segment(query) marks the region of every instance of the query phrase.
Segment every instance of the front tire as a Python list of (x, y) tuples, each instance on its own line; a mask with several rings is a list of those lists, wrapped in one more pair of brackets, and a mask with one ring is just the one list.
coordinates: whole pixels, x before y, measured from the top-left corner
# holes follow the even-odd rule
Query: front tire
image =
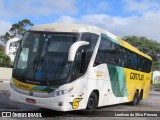
[(96, 109), (98, 104), (98, 100), (97, 96), (95, 92), (92, 92), (88, 100), (87, 107), (86, 106), (86, 111), (88, 114), (92, 114)]

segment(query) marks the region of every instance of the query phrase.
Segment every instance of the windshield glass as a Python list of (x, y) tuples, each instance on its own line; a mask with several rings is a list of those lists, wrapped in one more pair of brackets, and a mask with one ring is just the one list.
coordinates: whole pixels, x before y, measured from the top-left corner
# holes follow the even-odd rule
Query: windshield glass
[(15, 60), (14, 68), (13, 73), (13, 77), (17, 78), (19, 80), (32, 83), (39, 81), (47, 82), (49, 85), (50, 81), (53, 81), (58, 80), (62, 80), (66, 79), (70, 68), (70, 64), (68, 61), (68, 55), (69, 49), (72, 44), (77, 41), (77, 37), (78, 35), (74, 33), (55, 33), (35, 32), (29, 32), (27, 33), (26, 33), (23, 39), (20, 47)]

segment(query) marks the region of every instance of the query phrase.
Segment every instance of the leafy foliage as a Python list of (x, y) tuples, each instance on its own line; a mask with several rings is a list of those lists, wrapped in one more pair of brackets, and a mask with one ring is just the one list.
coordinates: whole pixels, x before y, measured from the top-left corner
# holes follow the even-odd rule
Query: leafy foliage
[(5, 49), (3, 45), (0, 45), (0, 51), (3, 51), (3, 53)]
[(0, 67), (11, 67), (11, 62), (10, 57), (6, 55), (1, 51), (0, 52)]
[(134, 46), (141, 51), (146, 54), (152, 57), (153, 61), (153, 67), (151, 68), (158, 70), (160, 70), (160, 43), (156, 42), (158, 41), (151, 40), (145, 37), (129, 36), (124, 36), (126, 37), (122, 38), (123, 39), (129, 43)]
[[(23, 20), (18, 22), (19, 23), (12, 24), (12, 26), (9, 31), (10, 32), (7, 32), (3, 35), (0, 36), (0, 40), (5, 43), (7, 41), (10, 39), (15, 37), (22, 38), (25, 33), (30, 26), (33, 26), (33, 24), (30, 20), (26, 19)], [(10, 57), (4, 54), (4, 48), (1, 44), (0, 46), (0, 67), (11, 67), (11, 62)]]
[(13, 38), (14, 37), (18, 36), (19, 37), (23, 36), (27, 29), (27, 27), (32, 26), (33, 26), (33, 22), (32, 24), (31, 21), (27, 19), (24, 19), (24, 20), (17, 22), (19, 23), (12, 24), (12, 26), (10, 30), (9, 30), (12, 34)]
[(33, 24), (30, 20), (26, 19), (23, 20), (18, 22), (19, 23), (12, 24), (12, 26), (9, 31), (10, 32), (6, 32), (4, 35), (0, 36), (0, 39), (3, 41), (8, 41), (10, 39), (15, 37), (22, 38), (22, 37), (30, 26), (33, 26)]

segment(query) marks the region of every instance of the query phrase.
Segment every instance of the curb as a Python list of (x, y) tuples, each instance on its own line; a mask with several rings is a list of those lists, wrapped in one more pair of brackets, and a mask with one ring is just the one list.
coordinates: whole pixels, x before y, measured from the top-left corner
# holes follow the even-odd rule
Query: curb
[(6, 81), (5, 79), (5, 81), (1, 80), (0, 79), (0, 83), (10, 83), (10, 81)]

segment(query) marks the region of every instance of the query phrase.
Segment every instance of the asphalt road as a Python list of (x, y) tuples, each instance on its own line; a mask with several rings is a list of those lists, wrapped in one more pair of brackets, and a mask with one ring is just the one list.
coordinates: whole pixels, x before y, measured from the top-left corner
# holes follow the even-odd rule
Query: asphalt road
[[(0, 110), (1, 112), (6, 111), (27, 111), (36, 112), (49, 113), (49, 116), (41, 118), (45, 120), (58, 119), (64, 119), (71, 120), (76, 119), (80, 120), (85, 119), (83, 120), (90, 119), (94, 120), (93, 119), (97, 120), (98, 119), (102, 119), (106, 120), (107, 119), (111, 120), (114, 119), (127, 120), (128, 118), (132, 119), (141, 120), (150, 120), (155, 119), (159, 120), (160, 118), (156, 117), (100, 117), (98, 115), (98, 114), (102, 115), (99, 113), (110, 113), (114, 114), (119, 111), (136, 111), (139, 113), (146, 111), (151, 111), (153, 114), (154, 112), (157, 113), (157, 111), (160, 115), (160, 92), (156, 91), (152, 88), (149, 94), (149, 98), (145, 100), (141, 101), (141, 103), (140, 104), (136, 106), (132, 106), (128, 104), (121, 104), (110, 106), (102, 107), (97, 109), (96, 115), (92, 116), (86, 116), (81, 113), (81, 111), (67, 112), (63, 113), (63, 112), (52, 111), (54, 110), (40, 109), (40, 108), (14, 102), (9, 100), (8, 85), (9, 87), (8, 83), (0, 83)], [(3, 118), (1, 116), (0, 120), (7, 120), (26, 119), (26, 118)], [(28, 118), (27, 119), (41, 119), (39, 118)], [(112, 111), (114, 112), (111, 112)]]

